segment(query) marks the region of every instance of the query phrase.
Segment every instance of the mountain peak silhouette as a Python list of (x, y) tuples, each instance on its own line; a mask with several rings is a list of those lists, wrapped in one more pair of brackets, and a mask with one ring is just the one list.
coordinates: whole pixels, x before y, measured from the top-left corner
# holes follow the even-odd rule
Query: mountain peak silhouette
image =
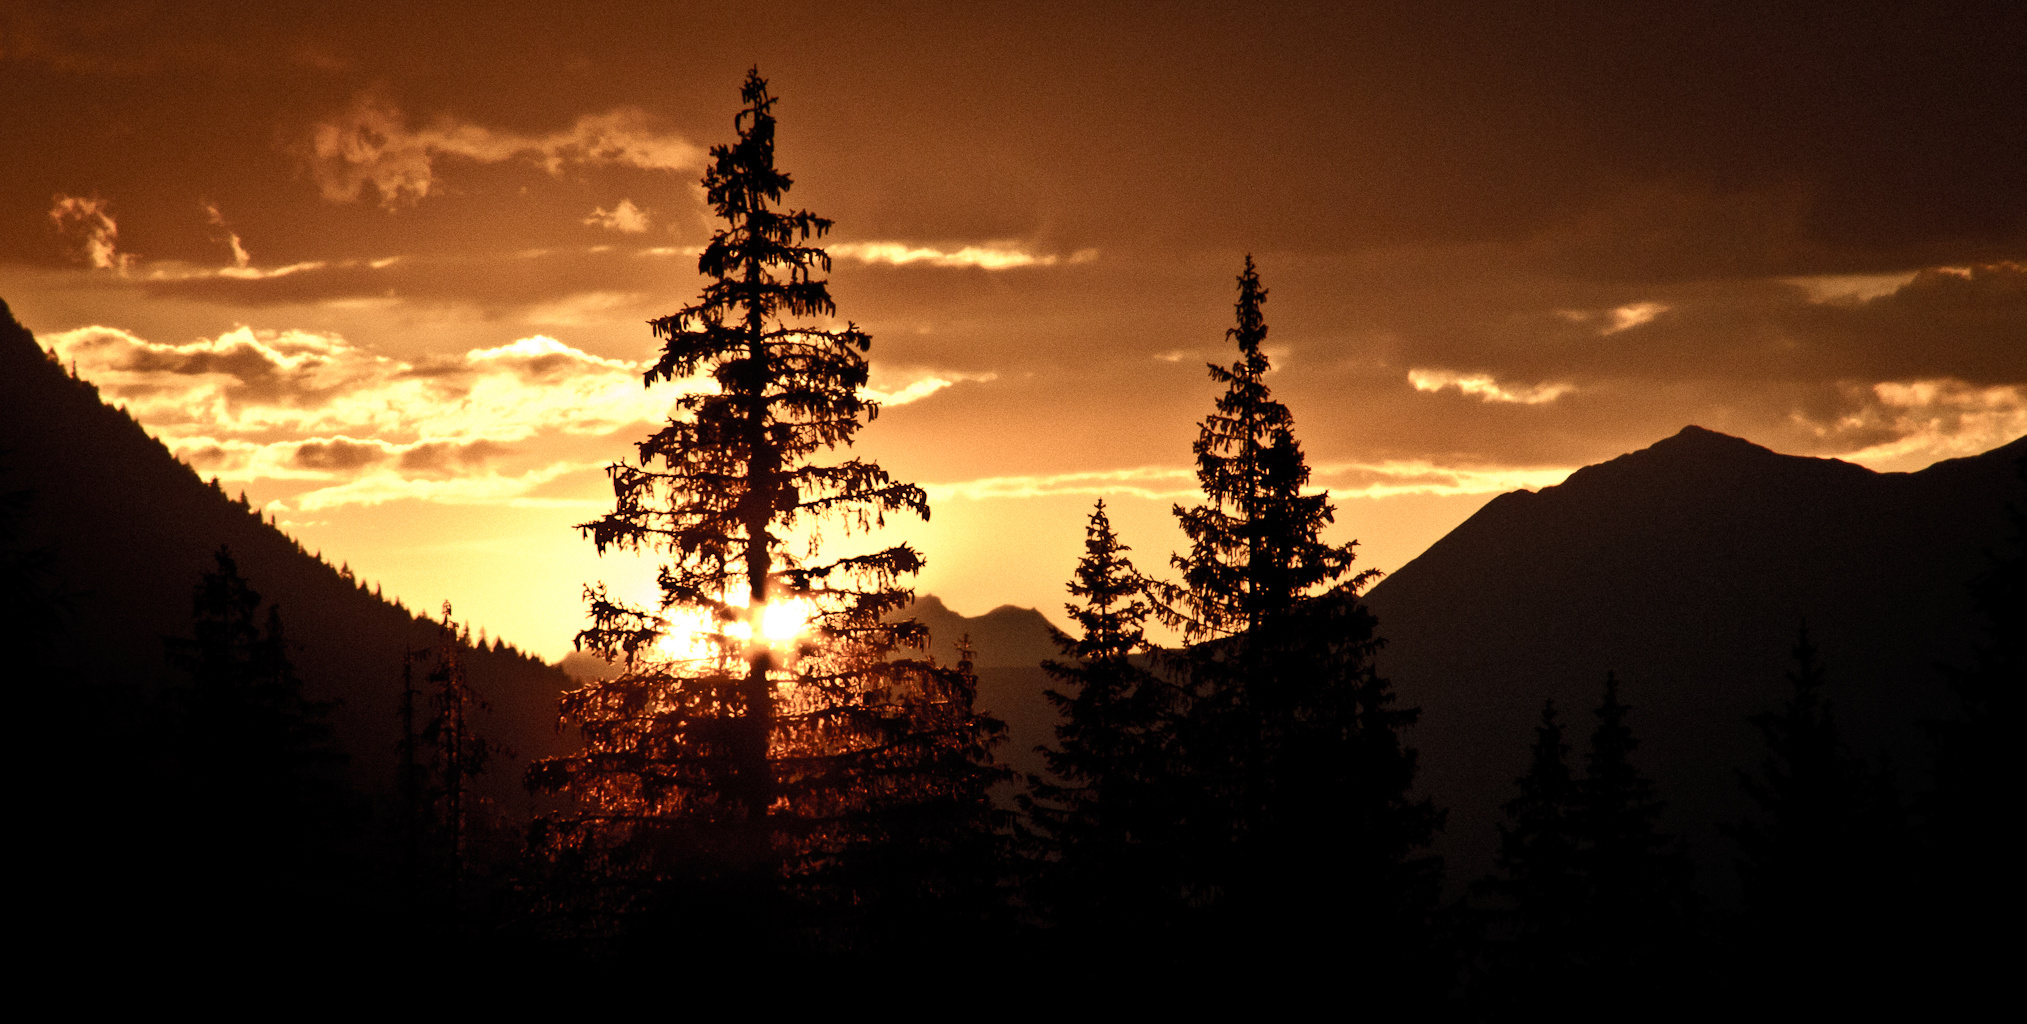
[(1669, 828), (1689, 837), (1708, 880), (1725, 883), (1731, 854), (1713, 826), (1744, 813), (1732, 770), (1756, 763), (1759, 741), (1747, 717), (1780, 705), (1787, 654), (1798, 626), (1806, 619), (1828, 666), (1831, 696), (1852, 749), (1868, 756), (1890, 749), (1908, 777), (1925, 766), (1920, 720), (1945, 717), (1954, 705), (1933, 664), (1967, 661), (1977, 631), (1967, 583), (1986, 565), (1983, 552), (2007, 538), (2006, 504), (2027, 502), (2013, 465), (2027, 450), (2027, 439), (1915, 473), (1880, 473), (1838, 460), (1786, 455), (1694, 425), (1646, 448), (1580, 470), (1560, 485), (1502, 495), (1368, 593), (1388, 645), (1378, 662), (1408, 705), (1422, 705), (1425, 717), (1411, 740), (1423, 749), (1424, 786), (1454, 813), (1444, 841), (1458, 879), (1484, 873), (1499, 802), (1524, 768), (1532, 725), (1544, 698), (1570, 709), (1590, 706), (1607, 669), (1618, 671), (1652, 773), (1671, 804)]
[(1589, 491), (1594, 488), (1609, 490), (1644, 484), (1659, 487), (1686, 482), (1747, 495), (1767, 486), (1784, 486), (1800, 480), (1821, 481), (1839, 477), (1850, 479), (1872, 475), (1872, 470), (1836, 459), (1784, 455), (1744, 439), (1692, 425), (1645, 448), (1576, 471), (1565, 482), (1542, 491), (1561, 490)]

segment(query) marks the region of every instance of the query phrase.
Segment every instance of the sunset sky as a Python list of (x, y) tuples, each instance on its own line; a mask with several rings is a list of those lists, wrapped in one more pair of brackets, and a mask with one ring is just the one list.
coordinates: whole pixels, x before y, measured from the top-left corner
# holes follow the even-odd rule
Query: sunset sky
[(1539, 486), (1697, 423), (1784, 451), (1909, 471), (2027, 434), (2027, 4), (1993, 3), (1164, 5), (538, 4), (56, 4), (0, 0), (0, 293), (23, 323), (205, 475), (267, 507), (288, 531), (420, 609), (450, 598), (461, 617), (552, 659), (568, 650), (588, 580), (644, 587), (644, 569), (597, 557), (571, 528), (611, 507), (603, 470), (663, 416), (675, 391), (639, 384), (656, 346), (644, 322), (695, 299), (697, 250), (713, 227), (698, 184), (706, 148), (731, 139), (741, 76), (754, 65), (773, 83), (792, 204), (831, 218), (838, 313), (873, 334), (873, 387), (887, 402), (859, 449), (930, 492), (934, 522), (902, 531), (930, 560), (917, 586), (971, 615), (1008, 602), (1058, 614), (1091, 502), (1102, 495), (1141, 568), (1158, 571), (1181, 542), (1168, 507), (1195, 499), (1189, 447), (1217, 392), (1203, 363), (1228, 361), (1235, 275), (1250, 251), (1269, 290), (1271, 381), (1364, 563), (1394, 570), (1502, 490)]

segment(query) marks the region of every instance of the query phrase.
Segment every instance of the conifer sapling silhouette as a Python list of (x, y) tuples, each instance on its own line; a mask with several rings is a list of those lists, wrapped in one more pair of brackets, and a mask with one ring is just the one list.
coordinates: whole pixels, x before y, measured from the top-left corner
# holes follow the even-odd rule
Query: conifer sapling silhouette
[[(1651, 782), (1632, 762), (1638, 743), (1627, 720), (1629, 706), (1621, 702), (1616, 674), (1608, 671), (1587, 753), (1585, 777), (1578, 789), (1579, 865), (1588, 886), (1582, 929), (1592, 944), (1587, 959), (1595, 966), (1613, 969), (1651, 969), (1666, 947), (1677, 939), (1689, 908), (1690, 863), (1679, 841), (1662, 833), (1658, 825), (1665, 806)], [(1633, 984), (1634, 974), (1621, 979)]]
[(1756, 773), (1740, 772), (1740, 782), (1759, 813), (1729, 829), (1741, 848), (1740, 874), (1750, 948), (1787, 966), (1798, 965), (1815, 982), (1859, 968), (1895, 937), (1884, 933), (1900, 925), (1898, 889), (1906, 867), (1900, 802), (1888, 774), (1847, 753), (1835, 726), (1824, 665), (1804, 623), (1793, 651), (1795, 666), (1786, 673), (1791, 693), (1780, 711), (1752, 717), (1767, 744), (1767, 755)]
[(1085, 550), (1068, 590), (1082, 601), (1064, 606), (1081, 629), (1076, 637), (1051, 630), (1064, 659), (1045, 661), (1041, 667), (1067, 691), (1051, 688), (1044, 694), (1061, 716), (1055, 748), (1040, 746), (1050, 777), (1030, 776), (1020, 803), (1048, 860), (1044, 900), (1060, 924), (1074, 925), (1095, 920), (1117, 926), (1157, 913), (1173, 874), (1160, 864), (1172, 850), (1175, 775), (1167, 764), (1178, 699), (1171, 686), (1134, 659), (1149, 650), (1143, 629), (1152, 609), (1144, 597), (1144, 583), (1114, 533), (1101, 498), (1088, 520)]
[[(497, 757), (511, 757), (513, 752), (482, 734), (478, 719), (491, 708), (468, 682), (464, 655), (473, 648), (469, 626), (460, 629), (453, 620), (451, 603), (444, 602), (435, 643), (425, 652), (413, 652), (405, 659), (402, 706), (401, 784), (407, 819), (405, 860), (412, 897), (428, 904), (443, 929), (457, 931), (463, 909), (474, 840), (496, 839), (502, 831), (489, 803), (476, 792), (475, 783)], [(423, 690), (415, 686), (414, 666), (424, 664)], [(421, 889), (427, 888), (432, 896), (424, 901)]]
[(1494, 876), (1474, 884), (1474, 894), (1494, 902), (1493, 942), (1498, 946), (1492, 984), (1505, 994), (1525, 1002), (1523, 990), (1550, 990), (1567, 981), (1568, 957), (1578, 940), (1574, 928), (1588, 899), (1580, 866), (1579, 780), (1573, 776), (1568, 761), (1570, 750), (1552, 701), (1544, 702), (1527, 773), (1517, 780), (1518, 794), (1504, 805), (1506, 820), (1499, 825), (1500, 843)]
[(354, 823), (354, 810), (339, 777), (347, 757), (332, 745), (331, 703), (308, 699), (288, 655), (290, 646), (277, 605), (260, 616), (261, 597), (241, 575), (229, 550), (222, 545), (214, 555), (215, 570), (204, 572), (193, 594), (193, 636), (165, 640), (169, 664), (185, 673), (186, 681), (165, 690), (171, 763), (161, 782), (181, 792), (161, 805), (180, 809), (161, 838), (193, 893), (209, 893), (221, 913), (262, 916), (302, 914), (295, 900), (335, 900), (342, 888), (325, 875), (334, 868), (337, 845)]
[(1321, 534), (1335, 516), (1327, 493), (1305, 494), (1310, 475), (1287, 408), (1272, 397), (1266, 378), (1264, 289), (1250, 255), (1238, 280), (1235, 326), (1226, 333), (1240, 351), (1234, 364), (1208, 368), (1224, 389), (1193, 447), (1204, 504), (1174, 510), (1191, 543), (1190, 553), (1173, 557), (1183, 583), (1157, 586), (1157, 615), (1193, 643), (1182, 665), (1191, 700), (1177, 737), (1192, 785), (1203, 795), (1189, 846), (1205, 857), (1193, 899), (1245, 918), (1359, 916), (1372, 927), (1342, 939), (1393, 954), (1408, 949), (1437, 896), (1439, 862), (1423, 854), (1442, 818), (1429, 801), (1410, 798), (1416, 758), (1400, 736), (1419, 712), (1396, 707), (1390, 685), (1373, 670), (1377, 622), (1356, 596), (1378, 571), (1352, 572), (1356, 542), (1332, 545)]

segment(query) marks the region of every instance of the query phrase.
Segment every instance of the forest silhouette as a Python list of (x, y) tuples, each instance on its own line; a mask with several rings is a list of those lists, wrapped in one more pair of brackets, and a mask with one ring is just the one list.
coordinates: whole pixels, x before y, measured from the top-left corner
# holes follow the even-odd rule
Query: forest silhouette
[(1154, 574), (1096, 503), (1068, 587), (1068, 633), (1019, 608), (967, 620), (909, 586), (926, 557), (905, 544), (839, 555), (822, 548), (930, 510), (926, 494), (851, 449), (879, 407), (863, 395), (874, 338), (841, 317), (826, 284), (828, 219), (785, 205), (794, 181), (774, 164), (775, 98), (756, 69), (743, 82), (732, 142), (713, 147), (702, 184), (719, 226), (699, 259), (700, 297), (650, 326), (662, 348), (643, 385), (706, 377), (611, 475), (613, 510), (580, 528), (594, 546), (660, 561), (658, 600), (635, 607), (592, 585), (580, 645), (605, 671), (579, 680), (442, 616), (415, 616), (205, 482), (6, 317), (0, 324), (0, 587), (14, 678), (28, 680), (27, 763), (65, 766), (61, 784), (30, 786), (31, 811), (55, 825), (36, 857), (61, 896), (38, 915), (59, 942), (134, 957), (196, 935), (253, 963), (441, 962), (480, 966), (673, 964), (743, 983), (911, 969), (916, 992), (1031, 981), (1156, 1000), (1334, 995), (1378, 1012), (1490, 1017), (1526, 1010), (1667, 1017), (1711, 1006), (1954, 1005), (1998, 984), (1998, 948), (1981, 937), (2012, 915), (2000, 746), (2012, 739), (2027, 635), (2027, 442), (1892, 478), (1829, 460), (1792, 459), (1698, 427), (1534, 494), (1504, 495), (1388, 581), (1323, 536), (1336, 510), (1310, 480), (1294, 417), (1269, 389), (1267, 287), (1251, 255), (1239, 267), (1228, 355), (1192, 450), (1202, 501), (1173, 511), (1191, 546)]

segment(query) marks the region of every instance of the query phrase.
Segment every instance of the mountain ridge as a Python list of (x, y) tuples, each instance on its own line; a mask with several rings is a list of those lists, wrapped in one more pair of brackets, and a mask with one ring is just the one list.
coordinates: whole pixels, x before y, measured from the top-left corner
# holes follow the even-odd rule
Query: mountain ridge
[[(431, 648), (439, 636), (437, 622), (387, 600), (307, 550), (252, 509), (205, 482), (123, 410), (105, 404), (94, 387), (56, 365), (0, 300), (0, 489), (30, 492), (19, 543), (23, 550), (45, 549), (53, 554), (52, 575), (73, 595), (70, 634), (60, 656), (80, 679), (141, 685), (141, 692), (177, 677), (163, 657), (163, 637), (190, 635), (192, 590), (222, 544), (230, 548), (247, 583), (281, 611), (299, 674), (311, 698), (339, 703), (332, 715), (337, 744), (350, 758), (349, 778), (360, 792), (381, 798), (392, 791), (404, 652)], [(465, 648), (469, 681), (492, 706), (479, 727), (518, 753), (517, 761), (497, 764), (478, 780), (481, 791), (510, 813), (534, 806), (520, 784), (519, 764), (566, 749), (571, 741), (555, 729), (557, 699), (570, 679), (553, 667), (504, 645)]]
[(1484, 873), (1495, 841), (1498, 808), (1523, 770), (1532, 727), (1544, 700), (1554, 700), (1579, 751), (1607, 669), (1620, 675), (1643, 748), (1637, 758), (1672, 803), (1666, 825), (1688, 839), (1707, 881), (1722, 891), (1731, 853), (1715, 825), (1746, 813), (1733, 773), (1764, 756), (1748, 716), (1779, 706), (1796, 631), (1806, 621), (1827, 664), (1840, 727), (1855, 753), (1892, 756), (1904, 786), (1919, 785), (1926, 748), (1920, 722), (1952, 714), (1954, 701), (1934, 664), (1968, 662), (1977, 629), (1968, 583), (1984, 566), (1983, 553), (2008, 537), (2005, 504), (2027, 496), (2013, 472), (2027, 439), (1911, 473), (1880, 473), (1842, 461), (1784, 455), (1698, 426), (1642, 449), (1580, 470), (1555, 487), (1502, 495), (1365, 595), (1388, 642), (1377, 662), (1406, 704), (1424, 709), (1410, 740), (1422, 750), (1420, 786), (1453, 811), (1442, 847), (1453, 863), (1453, 880)]

